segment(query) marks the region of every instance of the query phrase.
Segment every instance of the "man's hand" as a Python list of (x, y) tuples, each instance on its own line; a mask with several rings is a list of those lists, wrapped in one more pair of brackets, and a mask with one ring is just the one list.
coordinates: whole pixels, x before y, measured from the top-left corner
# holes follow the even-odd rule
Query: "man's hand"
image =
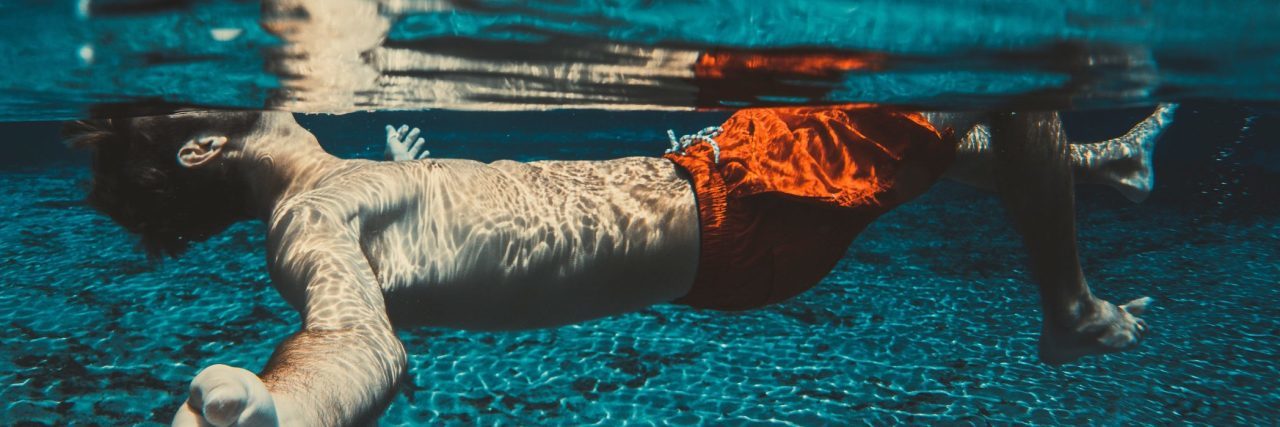
[(425, 139), (419, 137), (421, 132), (419, 128), (410, 128), (406, 125), (396, 128), (391, 125), (386, 126), (387, 135), (386, 148), (384, 154), (386, 160), (396, 161), (409, 160), (415, 160), (425, 158), (429, 155), (429, 151), (424, 149), (425, 143)]
[(219, 364), (210, 366), (201, 371), (191, 382), (189, 398), (176, 413), (171, 425), (184, 427), (209, 426), (277, 426), (282, 424), (277, 409), (275, 400), (259, 377), (246, 370)]

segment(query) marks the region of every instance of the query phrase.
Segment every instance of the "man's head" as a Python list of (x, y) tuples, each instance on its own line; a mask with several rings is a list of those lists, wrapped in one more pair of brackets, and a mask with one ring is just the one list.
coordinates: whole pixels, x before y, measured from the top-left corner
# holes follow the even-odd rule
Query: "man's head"
[(151, 256), (178, 256), (193, 241), (202, 241), (220, 232), (233, 223), (251, 218), (247, 183), (232, 162), (225, 161), (231, 144), (240, 144), (261, 130), (262, 112), (191, 111), (164, 116), (104, 119), (71, 122), (63, 127), (63, 136), (70, 146), (92, 150), (93, 177), (87, 202), (133, 233), (140, 235), (144, 247)]

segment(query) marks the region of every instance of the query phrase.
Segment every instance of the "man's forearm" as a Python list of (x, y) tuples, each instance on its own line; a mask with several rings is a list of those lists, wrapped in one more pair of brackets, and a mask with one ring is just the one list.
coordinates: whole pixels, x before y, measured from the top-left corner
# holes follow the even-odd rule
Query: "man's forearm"
[(331, 426), (367, 424), (376, 419), (388, 404), (405, 370), (406, 351), (389, 327), (371, 325), (337, 330), (304, 330), (292, 336), (279, 345), (261, 376), (276, 402), (281, 425)]

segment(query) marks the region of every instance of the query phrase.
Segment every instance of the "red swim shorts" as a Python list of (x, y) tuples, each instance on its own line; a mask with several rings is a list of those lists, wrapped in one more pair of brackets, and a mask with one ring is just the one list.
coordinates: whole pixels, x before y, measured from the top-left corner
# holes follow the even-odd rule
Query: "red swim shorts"
[(728, 310), (745, 310), (788, 299), (816, 285), (843, 256), (854, 237), (878, 216), (925, 191), (947, 169), (954, 157), (955, 143), (951, 136), (938, 131), (920, 115), (872, 105), (853, 105), (821, 108), (766, 108), (741, 110), (722, 125), (723, 133), (714, 139), (721, 150), (719, 163), (714, 162), (712, 145), (701, 141), (683, 152), (665, 155), (689, 174), (696, 196), (701, 224), (700, 258), (695, 282), (690, 292), (674, 302), (701, 308)]

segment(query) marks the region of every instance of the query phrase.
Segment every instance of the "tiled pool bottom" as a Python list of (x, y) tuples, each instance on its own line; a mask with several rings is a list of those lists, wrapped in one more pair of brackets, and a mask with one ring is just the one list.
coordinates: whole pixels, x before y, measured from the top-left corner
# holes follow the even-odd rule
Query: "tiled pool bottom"
[[(516, 333), (472, 333), (425, 328), (400, 332), (411, 354), (412, 384), (405, 387), (382, 419), (385, 425), (458, 424), (695, 424), (1003, 423), (1083, 424), (1187, 423), (1256, 425), (1274, 423), (1280, 403), (1280, 291), (1277, 287), (1280, 219), (1268, 217), (1223, 225), (1195, 225), (1192, 217), (1159, 205), (1129, 206), (1115, 203), (1108, 193), (1081, 198), (1081, 234), (1088, 276), (1098, 294), (1117, 301), (1148, 294), (1158, 302), (1147, 318), (1155, 330), (1143, 348), (1132, 353), (1094, 358), (1061, 369), (1042, 366), (1034, 359), (1038, 317), (1034, 288), (1023, 277), (1020, 248), (995, 197), (944, 184), (920, 201), (892, 213), (866, 231), (834, 273), (814, 290), (788, 303), (741, 314), (701, 312), (671, 305), (565, 328)], [(149, 265), (122, 231), (76, 203), (78, 169), (52, 169), (39, 172), (0, 174), (0, 326), (0, 424), (65, 424), (72, 421), (106, 424), (167, 423), (197, 369), (216, 362), (260, 369), (276, 344), (296, 327), (297, 317), (268, 285), (258, 226), (239, 226), (178, 260)]]

